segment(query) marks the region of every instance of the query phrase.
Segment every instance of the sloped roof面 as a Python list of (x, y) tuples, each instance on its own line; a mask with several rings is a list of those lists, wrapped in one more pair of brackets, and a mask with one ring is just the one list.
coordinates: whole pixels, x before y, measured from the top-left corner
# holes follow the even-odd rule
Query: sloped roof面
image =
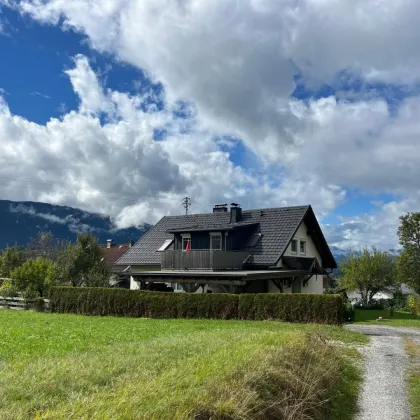
[[(319, 245), (327, 248), (320, 250), (324, 268), (334, 268), (336, 264), (310, 206), (298, 206), (252, 210), (243, 210), (240, 222), (233, 225), (256, 225), (253, 234), (260, 234), (260, 238), (254, 247), (244, 248), (250, 254), (247, 263), (252, 266), (267, 267), (275, 265), (286, 249), (304, 218), (309, 230), (310, 228), (317, 237), (316, 240)], [(165, 216), (153, 227), (124, 255), (116, 263), (120, 265), (160, 265), (161, 254), (157, 251), (166, 241), (173, 238), (173, 232), (185, 231), (212, 230), (216, 230), (218, 226), (223, 228), (230, 225), (230, 212), (217, 212), (215, 213), (197, 214), (177, 216)]]

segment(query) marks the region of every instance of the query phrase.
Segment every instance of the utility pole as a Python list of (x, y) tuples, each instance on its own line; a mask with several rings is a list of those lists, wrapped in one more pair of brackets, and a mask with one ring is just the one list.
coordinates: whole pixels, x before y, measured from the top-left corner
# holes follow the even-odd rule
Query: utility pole
[(185, 197), (184, 199), (183, 197), (182, 204), (185, 209), (185, 213), (186, 215), (188, 214), (188, 210), (191, 205), (191, 199), (189, 197)]

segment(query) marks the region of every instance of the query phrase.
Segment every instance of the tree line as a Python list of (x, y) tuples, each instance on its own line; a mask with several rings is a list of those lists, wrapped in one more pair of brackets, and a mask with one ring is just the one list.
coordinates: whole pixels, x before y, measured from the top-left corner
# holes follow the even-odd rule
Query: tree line
[(361, 250), (355, 251), (349, 251), (347, 256), (340, 265), (341, 275), (338, 281), (338, 287), (342, 289), (353, 291), (357, 290), (361, 295), (361, 300), (364, 305), (369, 305), (372, 301), (376, 293), (387, 291), (398, 291), (403, 283), (412, 289), (415, 293), (420, 294), (420, 213), (409, 213), (400, 217), (400, 224), (397, 232), (402, 249), (401, 253), (397, 258), (391, 255), (374, 247), (370, 249), (366, 247)]
[(105, 262), (102, 250), (98, 243), (98, 239), (90, 233), (78, 233), (76, 242), (72, 243), (55, 238), (51, 232), (40, 232), (24, 247), (17, 245), (4, 249), (0, 256), (0, 278), (4, 279), (0, 287), (0, 295), (12, 296), (21, 293), (26, 298), (44, 297), (48, 295), (50, 288), (57, 284), (73, 286), (109, 287), (110, 271)]

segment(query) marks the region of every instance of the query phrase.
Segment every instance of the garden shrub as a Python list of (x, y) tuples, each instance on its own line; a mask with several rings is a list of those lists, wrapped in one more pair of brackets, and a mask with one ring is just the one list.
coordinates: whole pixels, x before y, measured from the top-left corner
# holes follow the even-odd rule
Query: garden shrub
[(16, 289), (11, 279), (4, 279), (0, 288), (0, 296), (5, 297), (14, 297), (18, 294)]
[(147, 291), (134, 291), (125, 289), (95, 288), (53, 287), (50, 298), (50, 307), (52, 312), (71, 313), (102, 316), (106, 315), (159, 318), (211, 318), (218, 319), (277, 320), (293, 322), (309, 322), (331, 324), (341, 324), (343, 317), (343, 305), (341, 296), (329, 295), (291, 294), (244, 294), (240, 295), (226, 294), (211, 294), (171, 293)]
[(353, 306), (350, 302), (345, 302), (343, 305), (343, 318), (345, 322), (353, 322), (355, 319), (355, 310)]
[(335, 324), (341, 324), (343, 316), (343, 301), (341, 297), (337, 295), (296, 294), (241, 294), (239, 298), (238, 314), (240, 319), (246, 319), (265, 320), (270, 319), (288, 322), (301, 322)]
[(382, 310), (386, 309), (389, 305), (389, 304), (386, 299), (381, 299), (377, 300), (373, 299), (367, 304), (365, 304), (361, 301), (358, 301), (354, 306), (355, 309), (372, 310)]

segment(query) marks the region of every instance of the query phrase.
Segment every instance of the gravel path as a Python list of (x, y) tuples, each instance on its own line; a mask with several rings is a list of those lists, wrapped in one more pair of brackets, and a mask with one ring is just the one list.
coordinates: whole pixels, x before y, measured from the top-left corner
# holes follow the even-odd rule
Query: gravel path
[(403, 338), (408, 338), (420, 344), (420, 330), (409, 328), (404, 328), (376, 325), (346, 325), (351, 330), (367, 334), (371, 339), (371, 344), (361, 349), (366, 358), (363, 390), (359, 399), (360, 413), (357, 420), (410, 420), (411, 418), (405, 381), (408, 358), (404, 349)]

